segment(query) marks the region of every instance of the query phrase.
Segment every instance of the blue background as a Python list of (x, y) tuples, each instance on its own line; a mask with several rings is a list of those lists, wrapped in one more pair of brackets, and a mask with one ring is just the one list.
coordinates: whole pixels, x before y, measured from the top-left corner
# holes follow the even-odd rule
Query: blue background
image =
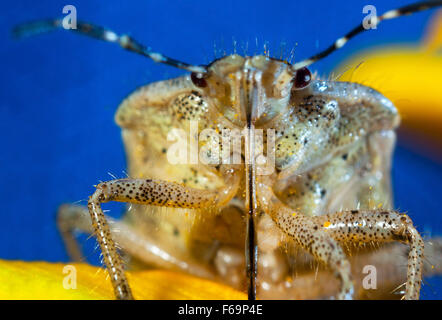
[[(41, 1), (9, 1), (3, 3), (0, 21), (0, 62), (0, 123), (3, 145), (0, 155), (0, 198), (1, 202), (0, 247), (0, 259), (69, 261), (55, 225), (55, 211), (60, 204), (77, 202), (84, 204), (98, 181), (111, 179), (109, 172), (118, 177), (124, 177), (125, 158), (119, 130), (112, 117), (121, 100), (136, 88), (147, 83), (181, 75), (182, 71), (158, 64), (109, 44), (62, 31), (18, 41), (11, 39), (10, 30), (15, 24), (39, 18), (61, 16), (63, 6), (69, 4), (76, 5), (78, 19), (109, 27), (120, 33), (128, 33), (158, 51), (178, 59), (195, 64), (207, 63), (215, 58), (214, 46), (218, 52), (215, 56), (233, 52), (233, 37), (238, 43), (238, 53), (247, 41), (249, 54), (262, 53), (265, 40), (272, 56), (279, 57), (281, 43), (286, 41), (285, 57), (296, 43), (295, 59), (302, 59), (326, 47), (361, 21), (363, 5), (374, 4), (380, 13), (410, 2), (397, 0), (365, 1), (229, 1)], [(395, 155), (393, 175), (395, 188), (395, 201), (397, 208), (407, 211), (426, 237), (442, 234), (442, 225), (440, 217), (442, 169), (441, 163), (414, 152), (408, 142), (401, 139)], [(386, 44), (418, 42), (424, 33), (426, 24), (433, 10), (381, 24), (377, 30), (359, 36), (343, 49), (311, 68), (325, 76), (342, 60), (361, 49)], [(440, 278), (427, 279), (422, 298), (442, 298), (442, 283)], [(98, 263), (98, 253), (92, 242), (85, 237), (80, 240), (90, 247), (86, 252), (91, 263)], [(118, 216), (123, 207), (113, 207), (111, 215)]]

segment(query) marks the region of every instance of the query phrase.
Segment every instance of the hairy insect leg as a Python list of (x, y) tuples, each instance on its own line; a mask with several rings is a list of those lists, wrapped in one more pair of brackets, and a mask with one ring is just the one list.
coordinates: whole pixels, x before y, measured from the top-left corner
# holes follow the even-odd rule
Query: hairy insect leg
[[(355, 288), (355, 299), (396, 299), (400, 298), (399, 292), (405, 289), (406, 275), (406, 267), (408, 259), (408, 246), (392, 242), (377, 248), (361, 246), (354, 248), (349, 256)], [(296, 256), (297, 269), (296, 276), (288, 280), (273, 284), (271, 290), (261, 290), (261, 299), (285, 299), (289, 296), (296, 300), (317, 299), (322, 299), (333, 296), (339, 289), (339, 283), (330, 272), (319, 267), (311, 267), (314, 265), (311, 258), (300, 251)], [(442, 273), (442, 238), (433, 238), (425, 242), (425, 257), (423, 272), (425, 277)], [(369, 272), (371, 281), (368, 287), (364, 287), (364, 281), (367, 281), (367, 266), (375, 267), (375, 273)]]
[(352, 210), (314, 217), (313, 220), (317, 228), (324, 230), (332, 237), (339, 242), (352, 244), (372, 242), (380, 242), (399, 241), (410, 245), (410, 250), (408, 256), (407, 278), (405, 299), (410, 300), (419, 299), (422, 276), (424, 252), (424, 242), (408, 216), (391, 210)]
[(79, 262), (83, 260), (83, 255), (80, 247), (74, 235), (73, 231), (78, 230), (89, 234), (93, 232), (91, 223), (87, 208), (78, 205), (64, 204), (58, 208), (57, 215), (57, 226), (62, 238), (69, 256), (72, 261)]
[(179, 208), (190, 208), (195, 209), (222, 206), (231, 199), (236, 191), (239, 183), (238, 175), (234, 169), (231, 168), (224, 171), (227, 187), (222, 192), (218, 190), (212, 191), (189, 188), (177, 183), (159, 180), (143, 179), (121, 179), (100, 183), (97, 188), (94, 194), (89, 198), (88, 207), (91, 218), (94, 231), (101, 248), (105, 264), (112, 282), (117, 299), (133, 299), (132, 295), (128, 282), (124, 273), (123, 263), (116, 249), (111, 233), (109, 225), (101, 208), (101, 203), (113, 201)]
[[(113, 239), (124, 252), (146, 264), (166, 269), (177, 270), (191, 274), (195, 276), (206, 278), (215, 278), (214, 274), (209, 270), (200, 264), (186, 257), (178, 257), (169, 252), (157, 244), (146, 235), (140, 234), (129, 225), (123, 222), (115, 220), (109, 217), (105, 216), (106, 220), (108, 221)], [(63, 204), (58, 211), (57, 222), (68, 253), (73, 261), (82, 261), (82, 253), (77, 240), (74, 236), (73, 231), (80, 231), (87, 234), (93, 234), (93, 230), (90, 217), (87, 208), (77, 205)]]
[(315, 223), (312, 218), (296, 212), (281, 202), (274, 194), (270, 186), (260, 183), (258, 189), (258, 195), (262, 209), (269, 214), (282, 231), (294, 239), (297, 245), (298, 245), (314, 256), (313, 257), (333, 270), (341, 282), (341, 287), (337, 297), (339, 299), (353, 299), (354, 289), (352, 280), (350, 263), (339, 243), (329, 234)]

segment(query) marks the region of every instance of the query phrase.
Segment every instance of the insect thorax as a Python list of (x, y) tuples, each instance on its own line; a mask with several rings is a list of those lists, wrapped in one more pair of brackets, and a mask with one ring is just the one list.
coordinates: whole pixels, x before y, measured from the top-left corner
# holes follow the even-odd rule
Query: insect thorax
[[(394, 130), (400, 121), (397, 112), (391, 102), (373, 89), (352, 83), (315, 80), (307, 87), (300, 89), (293, 88), (293, 73), (287, 63), (261, 56), (243, 58), (235, 54), (213, 62), (203, 80), (196, 83), (188, 76), (150, 84), (139, 89), (122, 102), (115, 119), (122, 128), (130, 176), (160, 179), (178, 182), (191, 187), (211, 190), (225, 186), (220, 170), (225, 154), (229, 154), (228, 160), (233, 161), (233, 147), (226, 152), (226, 145), (222, 143), (226, 131), (242, 133), (244, 129), (262, 130), (262, 142), (260, 152), (269, 159), (270, 153), (274, 153), (273, 171), (269, 173), (274, 182), (274, 189), (279, 198), (294, 210), (309, 215), (318, 215), (343, 209), (391, 207), (390, 172), (391, 154), (395, 139)], [(244, 228), (241, 210), (228, 209), (230, 214), (208, 216), (190, 224), (185, 222), (189, 210), (173, 209), (181, 214), (162, 214), (166, 210), (134, 206), (132, 211), (148, 217), (149, 223), (140, 223), (144, 218), (136, 217), (138, 225), (146, 226), (154, 220), (155, 229), (170, 230), (157, 237), (168, 237), (167, 242), (172, 246), (186, 251), (197, 243), (204, 243), (209, 247), (214, 243), (243, 247)], [(184, 161), (171, 161), (171, 155), (178, 153), (177, 148), (184, 152)], [(244, 182), (232, 202), (244, 201)], [(245, 161), (244, 138), (240, 144), (240, 161)], [(203, 163), (204, 154), (210, 158), (214, 153), (218, 161)], [(269, 149), (267, 141), (269, 133), (274, 135), (274, 143)], [(197, 148), (192, 150), (192, 142), (197, 139)], [(201, 230), (213, 230), (202, 236)]]

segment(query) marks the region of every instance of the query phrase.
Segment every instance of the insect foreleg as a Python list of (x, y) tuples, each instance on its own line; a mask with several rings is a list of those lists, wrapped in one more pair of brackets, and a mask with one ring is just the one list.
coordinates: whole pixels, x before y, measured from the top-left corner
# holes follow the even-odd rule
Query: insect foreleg
[(224, 172), (227, 187), (222, 190), (216, 190), (212, 191), (189, 188), (177, 183), (159, 180), (143, 179), (121, 179), (100, 183), (95, 192), (89, 199), (88, 206), (95, 234), (100, 245), (106, 267), (111, 279), (117, 299), (132, 299), (133, 297), (124, 272), (123, 263), (116, 249), (115, 243), (112, 238), (111, 231), (101, 207), (101, 203), (106, 202), (113, 201), (179, 208), (190, 208), (194, 209), (212, 207), (218, 207), (223, 205), (231, 199), (238, 188), (239, 182), (235, 169), (230, 168)]
[(354, 289), (351, 274), (350, 263), (343, 250), (335, 239), (323, 229), (318, 227), (311, 217), (308, 217), (301, 213), (298, 213), (281, 202), (274, 194), (270, 186), (260, 182), (258, 189), (258, 195), (262, 209), (269, 214), (282, 231), (294, 239), (296, 243), (310, 253), (318, 260), (333, 270), (341, 282), (341, 287), (337, 299), (353, 299)]
[(410, 250), (408, 256), (408, 264), (406, 290), (405, 299), (410, 300), (419, 299), (419, 295), (422, 277), (424, 250), (424, 242), (408, 216), (391, 210), (354, 210), (314, 217), (313, 219), (318, 227), (323, 229), (339, 242), (346, 242), (353, 243), (398, 241), (410, 244)]
[[(125, 253), (149, 265), (172, 270), (177, 270), (191, 274), (195, 276), (212, 279), (216, 276), (207, 268), (188, 257), (178, 257), (158, 244), (146, 234), (141, 234), (131, 226), (124, 222), (105, 217), (109, 224), (112, 236), (118, 246)], [(64, 204), (59, 208), (57, 216), (57, 223), (69, 255), (73, 261), (82, 261), (82, 253), (74, 236), (72, 231), (80, 231), (90, 235), (94, 233), (87, 208), (77, 205)]]

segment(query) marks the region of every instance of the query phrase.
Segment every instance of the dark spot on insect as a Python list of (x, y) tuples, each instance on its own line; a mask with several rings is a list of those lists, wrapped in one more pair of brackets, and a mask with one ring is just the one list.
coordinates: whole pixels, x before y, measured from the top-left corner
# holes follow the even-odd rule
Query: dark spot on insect
[(321, 191), (321, 198), (324, 198), (325, 194), (326, 196), (326, 191), (327, 190), (323, 189)]
[(207, 87), (207, 82), (204, 76), (206, 75), (202, 73), (198, 73), (192, 72), (191, 75), (191, 80), (194, 85), (201, 88)]
[(304, 143), (305, 146), (308, 142), (308, 140), (309, 139), (305, 138), (303, 143)]
[(166, 148), (162, 148), (161, 152), (164, 153), (168, 152), (167, 151), (167, 149)]
[(179, 232), (178, 228), (174, 227), (173, 231), (173, 235), (175, 236), (179, 236), (180, 232)]
[(356, 214), (360, 211), (356, 210), (351, 210), (351, 211), (352, 214)]
[(342, 159), (345, 160), (347, 160), (348, 156), (347, 152), (346, 154), (342, 155)]

